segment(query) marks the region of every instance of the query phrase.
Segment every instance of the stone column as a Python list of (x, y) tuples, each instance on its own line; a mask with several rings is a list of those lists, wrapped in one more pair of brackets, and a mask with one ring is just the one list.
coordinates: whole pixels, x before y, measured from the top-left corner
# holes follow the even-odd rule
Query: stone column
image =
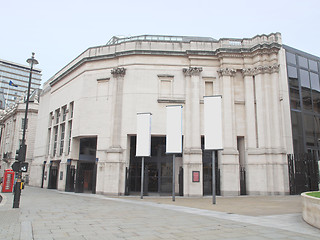
[[(200, 88), (202, 67), (190, 67), (188, 68), (183, 68), (183, 72), (185, 76), (186, 86), (186, 102), (185, 106), (184, 113), (185, 118), (183, 123), (185, 131), (184, 140), (183, 160), (184, 174), (184, 196), (203, 196), (202, 169), (202, 156), (201, 143), (200, 120)], [(200, 182), (192, 182), (192, 171), (200, 171)]]

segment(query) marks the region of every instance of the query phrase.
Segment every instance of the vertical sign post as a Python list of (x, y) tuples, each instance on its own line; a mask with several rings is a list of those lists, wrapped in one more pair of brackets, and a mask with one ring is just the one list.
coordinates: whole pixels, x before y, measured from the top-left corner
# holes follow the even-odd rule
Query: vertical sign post
[(180, 105), (172, 105), (166, 107), (167, 114), (166, 131), (166, 153), (169, 154), (173, 154), (173, 166), (172, 187), (172, 201), (175, 201), (175, 154), (178, 153), (182, 153), (182, 106)]
[(136, 153), (136, 157), (142, 157), (141, 176), (141, 199), (143, 199), (143, 195), (144, 177), (144, 157), (150, 157), (151, 153), (151, 113), (137, 113), (137, 132)]
[(218, 95), (219, 96), (210, 96), (204, 97), (204, 123), (205, 145), (205, 150), (212, 150), (212, 186), (213, 204), (216, 204), (216, 195), (215, 190), (216, 192), (215, 171), (215, 150), (223, 150), (222, 139), (222, 113), (221, 108), (222, 96)]

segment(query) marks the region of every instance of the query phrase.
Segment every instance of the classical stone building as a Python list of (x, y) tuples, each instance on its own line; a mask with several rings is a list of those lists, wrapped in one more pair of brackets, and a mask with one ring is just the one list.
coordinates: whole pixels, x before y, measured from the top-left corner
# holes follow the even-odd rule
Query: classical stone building
[[(18, 150), (22, 140), (23, 131), (26, 105), (24, 100), (26, 96), (21, 96), (14, 101), (16, 102), (9, 107), (4, 110), (1, 110), (0, 115), (0, 177), (2, 177), (5, 169), (10, 169), (15, 159), (16, 154), (16, 150)], [(36, 124), (37, 126), (38, 108), (39, 103), (38, 100), (39, 90), (36, 90), (31, 93), (30, 98), (28, 114), (26, 133), (26, 146), (27, 144), (26, 162), (28, 162), (30, 166), (33, 159), (33, 155), (35, 138)], [(23, 174), (23, 176), (28, 182), (29, 176), (30, 168), (28, 168), (28, 172)]]
[[(172, 178), (172, 156), (165, 154), (166, 114), (166, 105), (183, 105), (183, 153), (176, 156), (176, 192), (188, 196), (198, 196), (211, 194), (211, 154), (203, 150), (203, 96), (222, 95), (223, 144), (224, 149), (216, 153), (217, 158), (216, 171), (217, 193), (222, 195), (259, 194), (289, 194), (289, 184), (287, 154), (293, 153), (289, 93), (285, 50), (282, 45), (280, 32), (268, 35), (260, 35), (246, 39), (224, 39), (216, 40), (212, 38), (167, 36), (141, 36), (125, 38), (113, 37), (106, 45), (90, 48), (85, 51), (46, 82), (41, 96), (34, 154), (34, 160), (31, 167), (31, 184), (61, 190), (81, 192), (89, 191), (104, 194), (133, 194), (140, 191), (141, 158), (135, 157), (136, 135), (136, 113), (141, 112), (152, 112), (152, 130), (151, 157), (145, 159), (145, 191), (150, 194), (170, 194)], [(200, 182), (192, 181), (192, 171), (200, 171)]]

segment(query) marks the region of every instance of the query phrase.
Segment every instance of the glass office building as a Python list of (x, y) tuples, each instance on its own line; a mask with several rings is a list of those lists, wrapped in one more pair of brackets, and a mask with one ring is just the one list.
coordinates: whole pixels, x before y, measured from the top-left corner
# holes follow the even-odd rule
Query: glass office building
[[(0, 109), (3, 109), (13, 103), (17, 97), (21, 96), (27, 91), (30, 71), (30, 66), (23, 65), (0, 59)], [(33, 69), (32, 78), (31, 91), (35, 89), (39, 89), (41, 84), (41, 70), (37, 69)]]
[(292, 123), (294, 152), (297, 153), (314, 152), (319, 154), (320, 148), (320, 85), (319, 81), (320, 71), (320, 58), (295, 49), (287, 46), (283, 46), (286, 51), (287, 68), (290, 94), (290, 102)]

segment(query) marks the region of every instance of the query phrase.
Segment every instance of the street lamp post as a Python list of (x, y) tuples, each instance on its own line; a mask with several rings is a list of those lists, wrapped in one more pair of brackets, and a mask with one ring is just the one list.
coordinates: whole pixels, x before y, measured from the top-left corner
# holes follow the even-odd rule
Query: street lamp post
[(22, 177), (21, 164), (23, 162), (25, 162), (27, 145), (25, 143), (25, 138), (27, 122), (28, 111), (29, 103), (30, 88), (31, 88), (32, 77), (33, 65), (39, 64), (38, 63), (38, 62), (34, 57), (35, 53), (32, 53), (32, 57), (28, 59), (27, 60), (27, 61), (30, 65), (30, 70), (28, 86), (26, 104), (25, 115), (24, 120), (23, 135), (21, 144), (19, 150), (19, 168), (18, 175), (15, 187), (14, 200), (13, 204), (13, 208), (19, 208), (20, 199), (21, 193), (21, 181)]

